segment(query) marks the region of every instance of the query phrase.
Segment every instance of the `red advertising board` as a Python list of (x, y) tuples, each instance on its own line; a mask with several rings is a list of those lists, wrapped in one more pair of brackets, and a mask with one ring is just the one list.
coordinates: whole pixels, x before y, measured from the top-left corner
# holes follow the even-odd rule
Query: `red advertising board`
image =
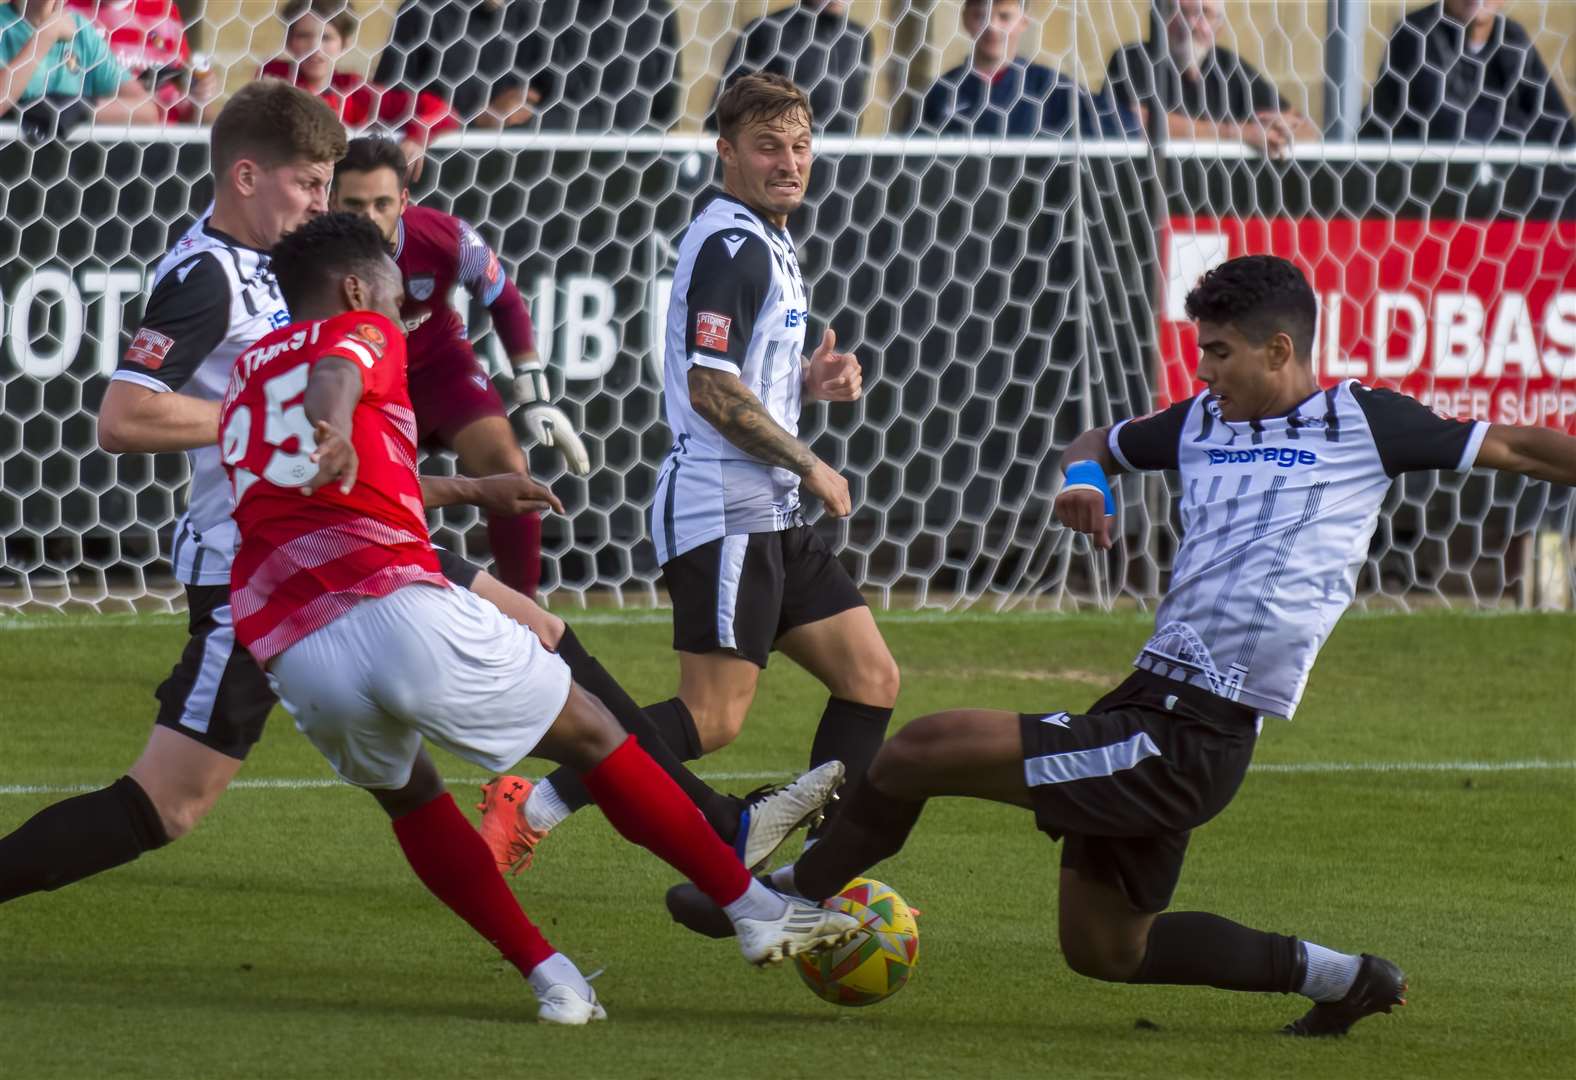
[(1445, 414), (1500, 422), (1543, 425), (1576, 433), (1576, 221), (1446, 221), (1359, 219), (1231, 219), (1172, 217), (1162, 250), (1168, 291), (1162, 302), (1160, 405), (1195, 394), (1196, 334), (1182, 311), (1183, 298), (1205, 269), (1234, 256), (1267, 253), (1291, 259), (1309, 276), (1320, 301), (1320, 326), (1314, 361), (1321, 386), (1350, 377), (1408, 392)]

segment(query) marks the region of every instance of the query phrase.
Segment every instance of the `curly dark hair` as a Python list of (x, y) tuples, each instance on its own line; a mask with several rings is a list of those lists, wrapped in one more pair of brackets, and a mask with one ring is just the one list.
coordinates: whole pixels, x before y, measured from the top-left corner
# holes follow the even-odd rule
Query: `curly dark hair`
[(1208, 271), (1186, 297), (1185, 308), (1188, 319), (1230, 325), (1249, 338), (1263, 342), (1280, 332), (1290, 335), (1297, 357), (1306, 359), (1312, 356), (1319, 307), (1313, 290), (1303, 273), (1289, 260), (1269, 255), (1251, 255), (1231, 259)]
[(402, 187), (407, 183), (407, 163), (403, 152), (398, 142), (391, 138), (379, 136), (363, 136), (350, 140), (345, 154), (335, 165), (335, 180), (344, 173), (370, 173), (382, 168), (392, 169)]
[(358, 213), (336, 212), (318, 215), (280, 240), (271, 251), (271, 267), (287, 307), (299, 319), (298, 310), (313, 310), (319, 294), (334, 286), (345, 276), (352, 273), (369, 278), (389, 259), (382, 234), (370, 220)]

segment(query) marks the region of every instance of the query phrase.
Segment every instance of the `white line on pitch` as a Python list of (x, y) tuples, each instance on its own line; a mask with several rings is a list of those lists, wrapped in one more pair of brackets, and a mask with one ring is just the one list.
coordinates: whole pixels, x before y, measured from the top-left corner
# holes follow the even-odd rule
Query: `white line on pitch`
[[(1477, 773), (1499, 773), (1533, 771), (1576, 771), (1576, 760), (1527, 759), (1501, 762), (1467, 761), (1325, 762), (1254, 764), (1249, 771), (1276, 774), (1402, 773), (1407, 772), (1432, 773), (1464, 772)], [(351, 786), (332, 778), (242, 778), (231, 783), (230, 788), (238, 790), (307, 790), (330, 789)], [(0, 786), (0, 796), (14, 795), (69, 794), (97, 790), (102, 784), (12, 784)], [(700, 773), (700, 779), (710, 782), (783, 780), (793, 774), (782, 770)], [(459, 787), (483, 783), (484, 777), (445, 778), (445, 783)]]

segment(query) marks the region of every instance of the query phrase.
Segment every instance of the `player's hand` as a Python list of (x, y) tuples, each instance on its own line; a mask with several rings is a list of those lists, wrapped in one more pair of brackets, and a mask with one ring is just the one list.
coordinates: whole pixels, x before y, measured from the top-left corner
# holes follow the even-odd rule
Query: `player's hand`
[(806, 391), (812, 399), (827, 401), (855, 401), (862, 394), (862, 370), (854, 353), (837, 353), (835, 332), (828, 327), (820, 344), (811, 357), (805, 380)]
[(803, 477), (802, 484), (803, 489), (821, 499), (828, 514), (833, 517), (845, 517), (851, 513), (851, 499), (847, 482), (839, 473), (824, 462), (818, 461), (816, 467)]
[(1062, 491), (1056, 498), (1054, 508), (1057, 519), (1067, 528), (1090, 535), (1096, 546), (1107, 551), (1112, 545), (1110, 531), (1112, 518), (1105, 514), (1105, 499), (1099, 492), (1083, 489)]
[(550, 404), (539, 402), (524, 406), (519, 413), (519, 422), (533, 441), (542, 446), (556, 450), (563, 456), (566, 466), (572, 475), (582, 477), (590, 473), (589, 456), (583, 442), (562, 410)]
[(506, 473), (477, 478), (478, 499), (475, 504), (489, 514), (510, 515), (551, 510), (559, 514), (565, 513), (562, 504), (549, 488), (526, 473)]
[(303, 494), (311, 495), (325, 485), (338, 480), (340, 493), (347, 494), (354, 488), (358, 466), (358, 457), (349, 437), (340, 432), (326, 421), (319, 420), (314, 429), (316, 447), (308, 459), (319, 466), (317, 474), (300, 489)]

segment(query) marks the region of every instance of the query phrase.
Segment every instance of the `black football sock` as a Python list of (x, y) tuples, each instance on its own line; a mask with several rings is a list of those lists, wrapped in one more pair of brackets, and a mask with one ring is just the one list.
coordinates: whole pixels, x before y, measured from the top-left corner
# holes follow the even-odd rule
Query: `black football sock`
[(682, 699), (676, 697), (646, 706), (644, 710), (650, 721), (660, 733), (663, 740), (681, 761), (693, 761), (703, 756), (705, 752), (692, 714)]
[(798, 894), (818, 902), (837, 893), (851, 880), (901, 850), (925, 805), (924, 801), (912, 801), (894, 798), (881, 792), (866, 777), (851, 787), (839, 816), (793, 866), (793, 885)]
[[(814, 768), (828, 761), (841, 761), (845, 767), (845, 779), (841, 790), (845, 793), (852, 791), (856, 782), (864, 776), (884, 741), (893, 710), (889, 708), (864, 704), (831, 696), (821, 717), (811, 748), (810, 767)], [(810, 832), (810, 836), (818, 841), (838, 814), (840, 803), (839, 799), (828, 804), (823, 822)]]
[[(558, 653), (568, 666), (576, 683), (602, 701), (619, 722), (698, 807), (720, 837), (731, 844), (737, 831), (743, 802), (717, 792), (685, 767), (662, 731), (651, 720), (596, 659), (588, 654), (571, 629), (566, 626), (557, 648)], [(589, 805), (594, 801), (576, 772), (561, 766), (548, 776), (553, 788), (573, 812)]]
[(65, 800), (44, 808), (10, 834), (0, 839), (0, 903), (36, 892), (53, 890), (136, 859), (139, 855), (169, 842), (154, 805), (140, 786), (129, 777), (123, 777), (108, 787)]
[(1297, 938), (1251, 929), (1216, 915), (1199, 912), (1179, 912), (1158, 915), (1150, 929), (1145, 957), (1137, 973), (1128, 981), (1139, 984), (1205, 985), (1228, 990), (1291, 993), (1302, 983), (1303, 951)]

